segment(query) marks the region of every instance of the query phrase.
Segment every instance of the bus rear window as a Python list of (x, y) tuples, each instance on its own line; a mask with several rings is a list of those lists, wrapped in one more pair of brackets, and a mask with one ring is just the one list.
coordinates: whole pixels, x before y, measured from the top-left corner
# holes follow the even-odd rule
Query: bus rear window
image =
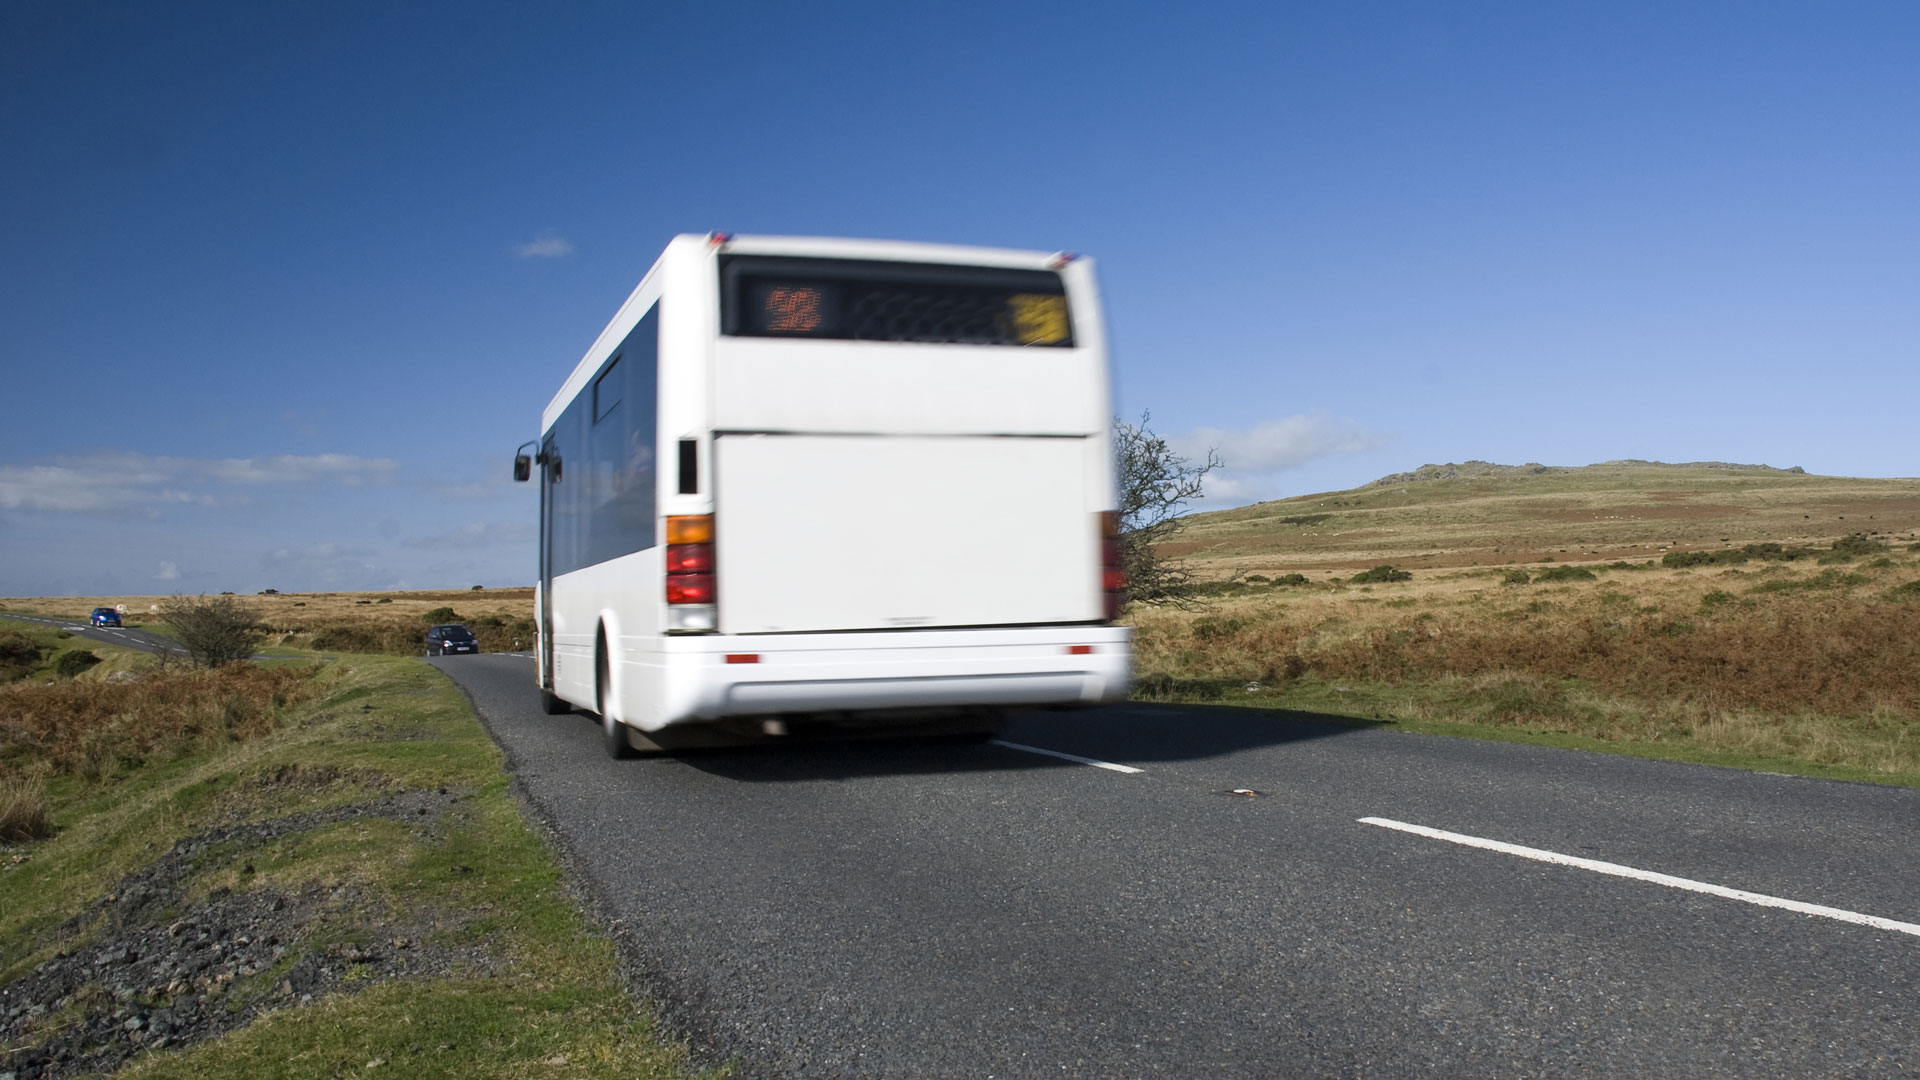
[(735, 255), (721, 257), (722, 333), (733, 336), (1028, 346), (1072, 347), (1074, 343), (1067, 297), (1059, 274), (1049, 271), (934, 264)]

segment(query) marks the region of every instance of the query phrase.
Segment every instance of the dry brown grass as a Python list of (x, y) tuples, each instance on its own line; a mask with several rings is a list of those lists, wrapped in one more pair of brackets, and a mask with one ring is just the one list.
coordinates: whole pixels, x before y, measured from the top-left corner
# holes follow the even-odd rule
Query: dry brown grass
[(1191, 517), (1175, 554), (1197, 556), (1213, 571), (1358, 570), (1387, 561), (1413, 569), (1534, 563), (1546, 558), (1581, 560), (1656, 559), (1666, 550), (1704, 550), (1760, 541), (1821, 544), (1854, 532), (1914, 542), (1920, 538), (1920, 480), (1812, 476), (1775, 470), (1698, 468), (1639, 463), (1620, 464), (1491, 472), (1464, 468), (1454, 478), (1390, 479), (1355, 489), (1289, 498)]
[(1256, 700), (1423, 721), (1490, 724), (1619, 740), (1678, 742), (1730, 752), (1843, 764), (1874, 772), (1920, 773), (1920, 587), (1920, 560), (1904, 553), (1842, 570), (1771, 566), (1758, 570), (1611, 570), (1591, 563), (1598, 580), (1557, 585), (1504, 585), (1505, 569), (1419, 573), (1413, 582), (1357, 588), (1342, 583), (1251, 591), (1198, 612), (1137, 612), (1136, 662), (1147, 695), (1246, 699), (1244, 684), (1259, 684)]
[[(336, 653), (375, 653), (416, 656), (424, 651), (424, 634), (433, 621), (460, 622), (472, 629), (486, 652), (531, 648), (533, 631), (533, 588), (506, 589), (285, 594), (242, 597), (270, 636), (268, 644)], [(127, 625), (159, 624), (168, 597), (155, 596), (71, 598), (0, 598), (0, 609), (45, 616), (69, 616), (80, 622), (93, 606), (128, 606)], [(429, 620), (426, 616), (443, 608), (452, 608), (454, 617)]]
[(72, 681), (0, 687), (0, 782), (21, 788), (57, 774), (92, 780), (107, 778), (153, 757), (173, 756), (214, 744), (257, 737), (273, 729), (278, 709), (303, 697), (312, 669), (232, 665), (211, 671), (152, 671), (125, 682)]
[(47, 801), (44, 781), (34, 778), (14, 778), (0, 781), (0, 843), (16, 844), (42, 839), (52, 834), (52, 821)]

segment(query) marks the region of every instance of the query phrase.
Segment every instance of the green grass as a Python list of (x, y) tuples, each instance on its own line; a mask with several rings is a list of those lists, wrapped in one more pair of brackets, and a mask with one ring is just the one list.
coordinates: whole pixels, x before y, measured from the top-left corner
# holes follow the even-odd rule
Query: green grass
[(1682, 713), (1652, 714), (1638, 703), (1590, 693), (1575, 680), (1497, 679), (1446, 679), (1404, 684), (1350, 680), (1328, 681), (1307, 677), (1274, 685), (1215, 678), (1147, 680), (1136, 690), (1134, 701), (1201, 704), (1276, 711), (1370, 728), (1602, 752), (1636, 757), (1850, 781), (1920, 787), (1920, 770), (1860, 764), (1876, 755), (1884, 762), (1905, 749), (1912, 737), (1907, 726), (1870, 717), (1837, 719), (1821, 716), (1776, 718), (1758, 749), (1748, 732), (1697, 720)]
[(57, 674), (61, 658), (70, 653), (90, 652), (101, 659), (101, 663), (90, 666), (82, 677), (90, 679), (101, 679), (117, 671), (132, 669), (145, 665), (147, 654), (137, 649), (103, 643), (40, 623), (0, 616), (0, 631), (17, 633), (33, 640), (40, 648), (42, 655), (38, 663), (18, 677), (23, 681), (45, 681), (63, 677)]
[[(384, 1076), (519, 1077), (532, 1075), (674, 1077), (687, 1075), (683, 1053), (661, 1040), (618, 976), (613, 947), (570, 901), (553, 854), (523, 820), (498, 752), (451, 681), (415, 659), (354, 657), (318, 671), (318, 693), (289, 711), (272, 734), (176, 760), (148, 764), (107, 783), (56, 776), (47, 786), (57, 834), (25, 850), (27, 858), (0, 876), (0, 978), (13, 979), (56, 952), (99, 938), (100, 926), (60, 927), (183, 838), (221, 827), (358, 803), (411, 789), (449, 790), (447, 808), (434, 820), (414, 823), (361, 816), (291, 834), (252, 848), (217, 848), (201, 855), (186, 888), (187, 905), (215, 890), (345, 888), (357, 905), (302, 927), (298, 949), (312, 950), (388, 924), (422, 927), (430, 943), (458, 943), (493, 958), (492, 967), (434, 978), (406, 977), (280, 1009), (220, 1039), (136, 1058), (119, 1076), (208, 1078)], [(278, 973), (270, 970), (232, 987), (236, 1004), (264, 991)]]

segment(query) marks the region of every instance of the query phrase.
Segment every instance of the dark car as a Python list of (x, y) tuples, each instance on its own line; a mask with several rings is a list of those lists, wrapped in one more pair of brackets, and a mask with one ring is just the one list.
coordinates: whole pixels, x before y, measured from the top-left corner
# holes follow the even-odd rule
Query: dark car
[(97, 627), (105, 626), (122, 627), (122, 622), (117, 609), (107, 607), (99, 607), (92, 610), (89, 617), (90, 625)]
[(466, 626), (455, 624), (432, 626), (427, 635), (427, 652), (428, 656), (464, 653), (478, 653), (480, 648), (476, 638)]

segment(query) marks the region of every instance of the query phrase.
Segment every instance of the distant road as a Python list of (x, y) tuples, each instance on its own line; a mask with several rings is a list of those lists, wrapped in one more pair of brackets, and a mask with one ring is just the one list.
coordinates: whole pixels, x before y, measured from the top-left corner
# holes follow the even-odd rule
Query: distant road
[(591, 718), (542, 716), (525, 656), (485, 655), (430, 660), (467, 690), (675, 1030), (711, 1058), (738, 1057), (740, 1077), (1912, 1077), (1920, 1074), (1920, 792), (1529, 747), (1363, 730), (1230, 709), (1129, 706), (1020, 719), (999, 745), (901, 744), (803, 745), (624, 762), (606, 759)]
[(185, 654), (186, 650), (164, 636), (133, 628), (97, 628), (90, 625), (85, 618), (75, 619), (63, 619), (12, 613), (0, 613), (0, 617), (43, 624), (66, 630), (77, 636), (157, 654), (172, 653)]

